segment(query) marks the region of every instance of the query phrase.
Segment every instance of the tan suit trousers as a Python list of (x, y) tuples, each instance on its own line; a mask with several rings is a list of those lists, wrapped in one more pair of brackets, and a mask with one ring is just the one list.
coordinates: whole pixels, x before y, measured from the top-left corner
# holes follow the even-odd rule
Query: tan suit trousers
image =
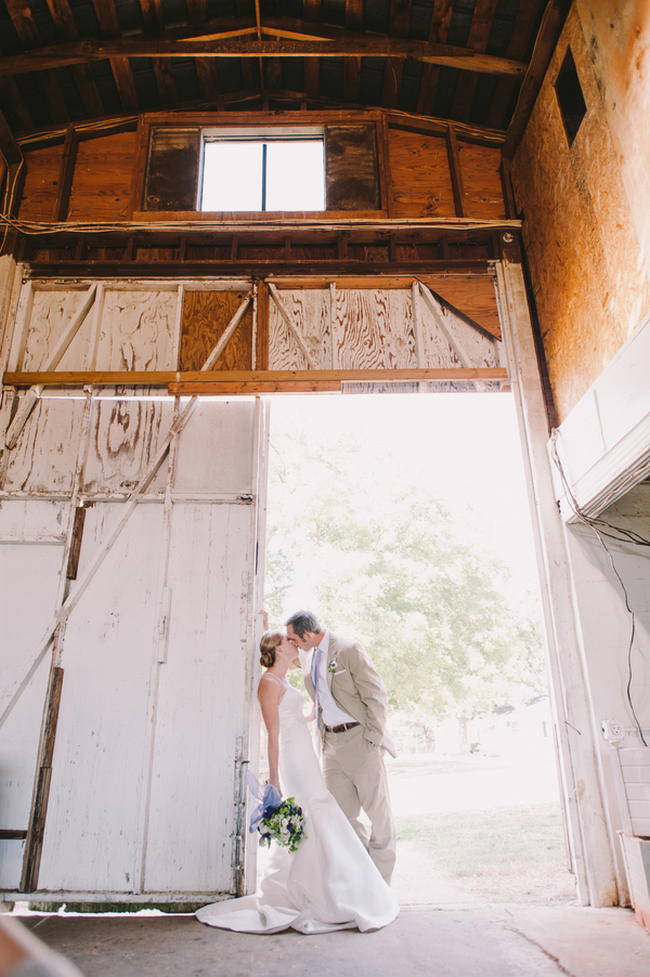
[[(323, 747), (323, 771), (326, 784), (366, 848), (385, 881), (390, 883), (396, 857), (395, 827), (391, 812), (388, 784), (382, 749), (371, 745), (364, 739), (364, 728), (360, 725), (348, 731), (337, 733), (324, 732)], [(368, 838), (367, 827), (358, 819), (362, 808), (371, 822), (371, 832)]]

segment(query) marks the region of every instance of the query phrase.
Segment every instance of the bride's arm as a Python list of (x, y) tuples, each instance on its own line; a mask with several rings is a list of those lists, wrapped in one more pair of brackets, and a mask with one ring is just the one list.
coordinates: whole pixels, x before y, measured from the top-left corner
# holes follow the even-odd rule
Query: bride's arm
[(258, 694), (263, 720), (267, 730), (268, 750), (269, 780), (281, 793), (279, 774), (279, 704), (283, 691), (275, 682), (263, 676), (259, 683)]

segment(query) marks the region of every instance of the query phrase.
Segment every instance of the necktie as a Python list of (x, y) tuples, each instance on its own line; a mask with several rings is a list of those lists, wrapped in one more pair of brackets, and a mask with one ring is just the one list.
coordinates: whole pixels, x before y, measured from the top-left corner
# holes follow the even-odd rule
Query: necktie
[(320, 705), (319, 701), (320, 671), (320, 663), (322, 655), (322, 649), (317, 647), (314, 653), (312, 665), (312, 679), (315, 691), (315, 698), (316, 718), (318, 719)]

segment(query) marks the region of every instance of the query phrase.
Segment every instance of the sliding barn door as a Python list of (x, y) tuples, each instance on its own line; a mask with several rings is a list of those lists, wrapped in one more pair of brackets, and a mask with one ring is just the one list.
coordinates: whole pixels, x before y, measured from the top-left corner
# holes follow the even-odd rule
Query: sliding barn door
[[(62, 390), (40, 397), (3, 459), (0, 516), (0, 689), (0, 892), (16, 900), (22, 890), (59, 900), (152, 901), (201, 901), (217, 893), (236, 893), (244, 888), (244, 770), (248, 754), (261, 592), (267, 413), (259, 400), (176, 400), (139, 390), (126, 396), (117, 391), (71, 395)], [(130, 356), (132, 368), (168, 368), (173, 359), (174, 290), (118, 296), (120, 337), (115, 356)], [(84, 295), (43, 290), (28, 310), (23, 338), (28, 350), (44, 323), (70, 322)], [(84, 351), (115, 341), (114, 315), (100, 320)], [(25, 394), (3, 419), (8, 431), (22, 407)]]

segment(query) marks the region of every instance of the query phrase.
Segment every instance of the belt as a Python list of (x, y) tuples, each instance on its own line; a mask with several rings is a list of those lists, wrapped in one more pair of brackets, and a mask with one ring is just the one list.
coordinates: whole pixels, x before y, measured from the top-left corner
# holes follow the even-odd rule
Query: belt
[(339, 725), (333, 726), (329, 726), (325, 725), (324, 727), (327, 732), (334, 733), (338, 733), (346, 731), (356, 727), (360, 725), (360, 723), (355, 721), (356, 722), (344, 723)]

